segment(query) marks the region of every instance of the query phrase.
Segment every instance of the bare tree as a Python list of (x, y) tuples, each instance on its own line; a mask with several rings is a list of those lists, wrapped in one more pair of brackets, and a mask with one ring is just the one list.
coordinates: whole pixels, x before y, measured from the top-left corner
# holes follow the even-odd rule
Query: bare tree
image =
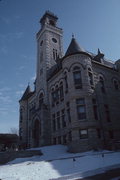
[(19, 135), (19, 130), (15, 127), (11, 127), (10, 130), (10, 134), (14, 134)]

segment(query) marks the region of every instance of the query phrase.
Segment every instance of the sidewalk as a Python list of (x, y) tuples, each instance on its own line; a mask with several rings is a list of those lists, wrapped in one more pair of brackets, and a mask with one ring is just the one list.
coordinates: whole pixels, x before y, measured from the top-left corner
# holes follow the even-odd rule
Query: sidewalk
[(120, 164), (117, 165), (111, 166), (109, 166), (104, 168), (100, 168), (95, 170), (88, 171), (81, 173), (77, 173), (66, 176), (60, 177), (61, 178), (49, 179), (52, 180), (110, 180), (114, 177), (120, 176)]
[[(92, 176), (81, 179), (82, 180), (120, 180), (120, 168), (115, 169), (109, 170), (104, 173)], [(77, 180), (79, 180), (78, 178)]]

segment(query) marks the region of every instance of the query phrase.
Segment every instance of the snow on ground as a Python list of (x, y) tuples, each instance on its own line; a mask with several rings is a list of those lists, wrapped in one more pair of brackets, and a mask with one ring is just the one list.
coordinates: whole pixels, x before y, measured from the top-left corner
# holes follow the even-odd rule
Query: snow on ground
[[(96, 173), (97, 169), (103, 168), (104, 167), (116, 165), (120, 165), (120, 152), (114, 152), (104, 151), (98, 152), (88, 151), (90, 152), (72, 154), (67, 152), (67, 146), (57, 145), (55, 146), (48, 146), (40, 148), (36, 148), (36, 149), (40, 149), (43, 153), (43, 155), (41, 156), (36, 156), (29, 158), (19, 158), (12, 161), (5, 165), (0, 166), (0, 179), (5, 180), (47, 180), (61, 177), (66, 176), (66, 179), (68, 179), (68, 175), (72, 179), (74, 173), (76, 178), (78, 173), (80, 175), (84, 174), (84, 178), (86, 172), (93, 170), (94, 174)], [(104, 152), (104, 156), (102, 155)]]

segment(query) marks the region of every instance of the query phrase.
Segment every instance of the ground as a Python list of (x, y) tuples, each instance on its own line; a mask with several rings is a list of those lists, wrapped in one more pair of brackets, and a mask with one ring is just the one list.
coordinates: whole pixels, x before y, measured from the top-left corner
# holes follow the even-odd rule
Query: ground
[(48, 146), (40, 148), (36, 148), (39, 149), (43, 152), (43, 156), (36, 156), (29, 158), (19, 158), (6, 164), (7, 165), (1, 165), (0, 168), (0, 179), (5, 180), (42, 180), (59, 179), (63, 180), (64, 179), (80, 179), (102, 173), (104, 174), (105, 171), (109, 171), (112, 169), (116, 170), (114, 169), (120, 168), (120, 152), (106, 151), (100, 151), (96, 152), (92, 151), (81, 153), (72, 154), (67, 152), (67, 147), (62, 145), (58, 145), (54, 146)]

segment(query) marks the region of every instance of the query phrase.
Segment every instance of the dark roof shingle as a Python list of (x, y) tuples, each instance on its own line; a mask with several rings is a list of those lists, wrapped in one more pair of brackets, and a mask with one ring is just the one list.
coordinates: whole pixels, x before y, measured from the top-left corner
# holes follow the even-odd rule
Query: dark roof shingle
[(65, 56), (70, 55), (74, 53), (81, 52), (85, 52), (85, 50), (81, 47), (79, 45), (74, 37), (73, 37), (69, 46), (65, 54)]

